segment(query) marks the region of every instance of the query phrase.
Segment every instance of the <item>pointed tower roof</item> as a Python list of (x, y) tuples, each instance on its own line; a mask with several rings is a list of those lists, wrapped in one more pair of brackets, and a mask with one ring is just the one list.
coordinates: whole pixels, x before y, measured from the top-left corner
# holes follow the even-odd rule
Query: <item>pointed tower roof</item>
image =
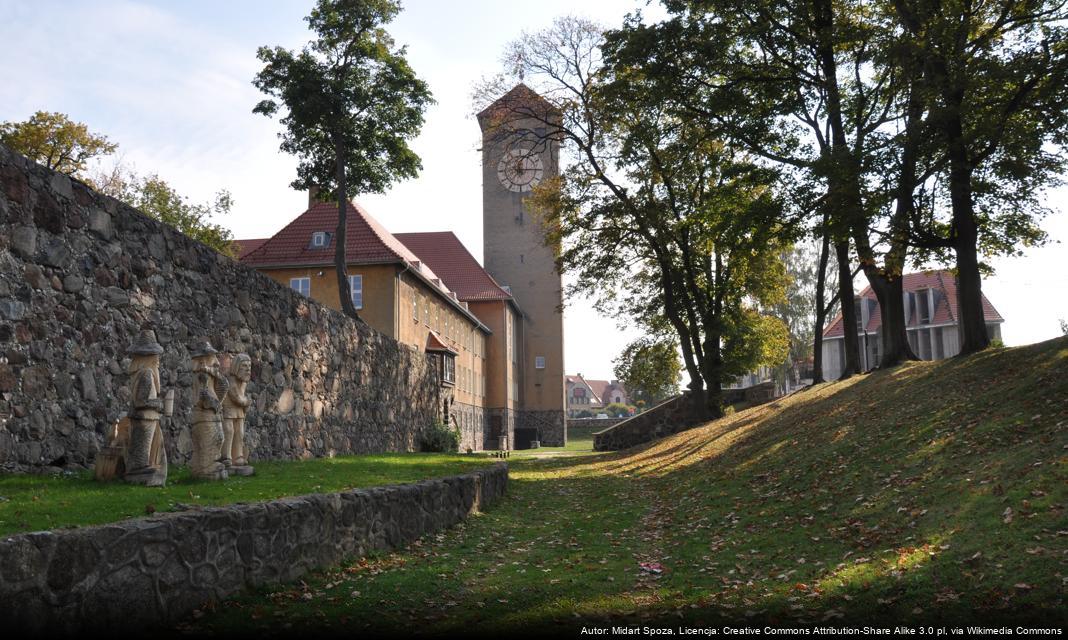
[(532, 117), (544, 118), (549, 117), (559, 117), (560, 111), (546, 99), (523, 83), (520, 83), (477, 114), (478, 121), (484, 130), (488, 124), (499, 124), (503, 121)]

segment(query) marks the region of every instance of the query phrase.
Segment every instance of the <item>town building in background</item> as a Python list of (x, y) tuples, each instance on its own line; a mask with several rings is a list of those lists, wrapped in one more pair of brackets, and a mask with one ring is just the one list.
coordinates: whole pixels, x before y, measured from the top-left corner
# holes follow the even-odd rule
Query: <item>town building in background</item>
[[(908, 341), (916, 355), (925, 360), (939, 360), (957, 355), (960, 350), (960, 331), (958, 323), (956, 281), (948, 269), (907, 274), (903, 275), (903, 291)], [(861, 364), (865, 372), (878, 366), (883, 351), (880, 336), (881, 318), (880, 309), (873, 291), (868, 286), (854, 300), (858, 322), (855, 330), (860, 338)], [(843, 318), (840, 312), (824, 331), (823, 348), (823, 373), (826, 380), (834, 380), (840, 376), (845, 365)], [(1005, 320), (983, 294), (982, 301), (987, 331), (992, 340), (1001, 340), (1001, 325)]]
[[(392, 234), (360, 205), (350, 203), (346, 243), (347, 269), (354, 305), (367, 324), (411, 347), (435, 355), (444, 388), (448, 389), (442, 418), (461, 429), (463, 446), (472, 450), (522, 448), (534, 445), (561, 446), (566, 442), (566, 426), (563, 351), (562, 282), (555, 265), (554, 248), (545, 244), (542, 224), (528, 212), (524, 200), (542, 179), (558, 174), (558, 142), (540, 141), (545, 129), (544, 119), (554, 117), (551, 105), (524, 85), (519, 85), (478, 115), (483, 134), (484, 268), (451, 231)], [(334, 309), (340, 310), (339, 290), (334, 266), (337, 205), (310, 197), (308, 208), (271, 238), (238, 240), (240, 260), (283, 284)]]

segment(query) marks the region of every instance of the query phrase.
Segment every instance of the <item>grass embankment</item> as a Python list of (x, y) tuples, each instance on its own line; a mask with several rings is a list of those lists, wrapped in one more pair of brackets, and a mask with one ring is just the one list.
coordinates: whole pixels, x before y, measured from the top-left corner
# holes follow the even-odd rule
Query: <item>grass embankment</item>
[[(1065, 624), (1068, 543), (1068, 338), (936, 363), (923, 362), (821, 386), (625, 453), (534, 459), (513, 457), (509, 496), (489, 512), (400, 552), (359, 560), (293, 585), (240, 597), (192, 623), (194, 630), (254, 632), (312, 628), (349, 634), (362, 629), (479, 633), (554, 628), (576, 635), (581, 624), (714, 624), (718, 621), (792, 623), (983, 621), (1007, 624), (1020, 618)], [(643, 572), (639, 562), (661, 562), (663, 574)]]
[(67, 476), (13, 475), (0, 477), (0, 535), (64, 527), (107, 523), (160, 511), (170, 511), (182, 505), (202, 506), (261, 501), (304, 494), (337, 492), (353, 488), (408, 482), (463, 473), (490, 464), (484, 457), (431, 454), (383, 454), (364, 456), (350, 456), (299, 461), (254, 462), (255, 476), (236, 477), (221, 482), (193, 480), (185, 467), (171, 467), (166, 488), (153, 488), (114, 482), (101, 483), (93, 480), (90, 470)]

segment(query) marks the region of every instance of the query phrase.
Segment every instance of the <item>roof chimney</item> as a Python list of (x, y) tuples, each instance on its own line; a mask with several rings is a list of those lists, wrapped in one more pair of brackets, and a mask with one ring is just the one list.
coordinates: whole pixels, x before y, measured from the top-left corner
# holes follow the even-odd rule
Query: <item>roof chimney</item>
[(316, 186), (310, 186), (308, 193), (308, 209), (312, 208), (315, 204), (319, 202), (319, 198), (320, 188)]

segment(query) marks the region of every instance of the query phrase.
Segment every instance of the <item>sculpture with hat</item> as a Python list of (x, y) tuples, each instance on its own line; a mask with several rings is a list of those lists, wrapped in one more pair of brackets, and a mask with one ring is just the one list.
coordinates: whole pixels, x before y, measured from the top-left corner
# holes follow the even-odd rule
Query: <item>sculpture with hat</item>
[(221, 411), (221, 399), (226, 396), (229, 386), (227, 378), (221, 373), (217, 352), (205, 338), (199, 342), (189, 351), (193, 361), (193, 374), (192, 449), (191, 472), (194, 477), (204, 479), (224, 479), (228, 477), (225, 467), (221, 460), (224, 440)]
[(168, 465), (160, 423), (162, 408), (159, 366), (163, 348), (158, 344), (154, 331), (147, 329), (141, 331), (137, 338), (126, 352), (132, 357), (128, 370), (131, 376), (130, 384), (132, 409), (129, 415), (128, 438), (123, 462), (125, 469), (123, 477), (127, 482), (151, 486), (164, 486), (167, 478)]
[(254, 468), (247, 464), (247, 454), (244, 443), (245, 425), (245, 417), (251, 401), (246, 392), (251, 376), (251, 359), (249, 355), (242, 353), (236, 355), (229, 361), (228, 374), (229, 388), (223, 400), (223, 431), (224, 439), (222, 451), (222, 462), (226, 466), (228, 474), (245, 476), (254, 474)]

